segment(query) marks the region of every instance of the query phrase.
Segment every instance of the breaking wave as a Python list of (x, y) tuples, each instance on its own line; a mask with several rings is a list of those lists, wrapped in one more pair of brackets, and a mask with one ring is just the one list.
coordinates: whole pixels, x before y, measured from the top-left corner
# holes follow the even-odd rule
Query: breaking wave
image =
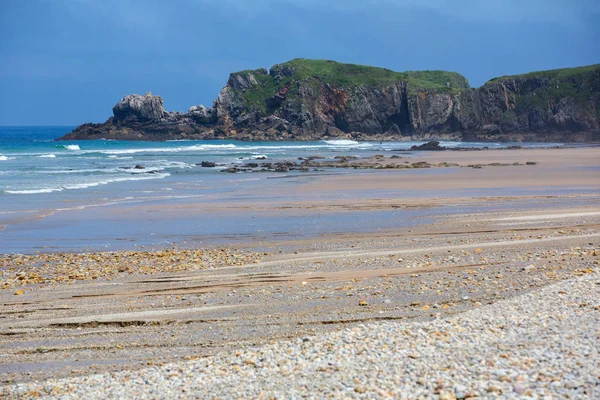
[(56, 192), (60, 192), (66, 190), (70, 190), (83, 189), (118, 182), (160, 179), (170, 176), (170, 173), (157, 173), (159, 174), (145, 175), (143, 176), (137, 175), (125, 177), (119, 177), (97, 181), (61, 185), (53, 187), (13, 190), (4, 190), (5, 193), (10, 194), (35, 194)]
[(358, 142), (353, 140), (347, 140), (342, 139), (338, 140), (326, 140), (322, 141), (330, 145), (343, 146), (353, 145), (357, 145), (361, 143)]

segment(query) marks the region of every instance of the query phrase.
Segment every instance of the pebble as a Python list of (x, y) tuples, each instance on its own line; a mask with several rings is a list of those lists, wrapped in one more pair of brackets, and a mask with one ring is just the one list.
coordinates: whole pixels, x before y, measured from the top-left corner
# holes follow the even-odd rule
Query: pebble
[(513, 391), (518, 394), (522, 395), (528, 388), (526, 384), (519, 382), (513, 385)]
[(535, 265), (531, 264), (529, 265), (525, 267), (524, 266), (524, 271), (531, 271), (535, 269), (536, 269)]
[(456, 384), (455, 386), (454, 384), (454, 393), (457, 399), (464, 399), (468, 389), (466, 386), (460, 384)]
[[(215, 248), (191, 250), (174, 248), (157, 251), (130, 251), (79, 253), (45, 253), (29, 255), (19, 254), (5, 254), (0, 256), (0, 290), (26, 285), (68, 283), (79, 281), (104, 279), (109, 280), (116, 275), (129, 275), (134, 274), (149, 275), (164, 272), (194, 271), (227, 266), (237, 266), (259, 261), (262, 257), (256, 253), (228, 248)], [(13, 294), (22, 296), (23, 290), (19, 289)]]
[(448, 317), (424, 321), (383, 322), (359, 325), (310, 337), (309, 342), (301, 339), (281, 340), (259, 346), (248, 345), (233, 352), (225, 351), (213, 356), (160, 366), (152, 365), (136, 371), (126, 371), (0, 386), (0, 398), (31, 397), (33, 393), (50, 398), (72, 399), (81, 398), (88, 400), (108, 398), (336, 398), (430, 398), (449, 399), (479, 396), (485, 398), (528, 396), (535, 398), (600, 398), (600, 381), (596, 362), (600, 357), (600, 339), (594, 334), (600, 325), (600, 314), (592, 307), (600, 302), (599, 273), (592, 272), (511, 298)]

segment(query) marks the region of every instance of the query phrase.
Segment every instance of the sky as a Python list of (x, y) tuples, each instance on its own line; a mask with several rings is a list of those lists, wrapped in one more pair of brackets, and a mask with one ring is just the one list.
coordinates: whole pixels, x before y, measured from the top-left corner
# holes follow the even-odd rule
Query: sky
[(0, 125), (76, 125), (87, 122), (102, 122), (112, 115), (112, 106), (127, 94), (151, 92), (162, 96), (167, 110), (186, 111), (190, 106), (200, 104), (211, 106), (232, 71), (265, 67), (299, 57), (321, 59), (378, 66), (398, 71), (436, 69), (455, 71), (465, 75), (473, 87), (480, 86), (492, 77), (542, 70), (600, 63), (600, 0), (248, 0), (0, 0)]

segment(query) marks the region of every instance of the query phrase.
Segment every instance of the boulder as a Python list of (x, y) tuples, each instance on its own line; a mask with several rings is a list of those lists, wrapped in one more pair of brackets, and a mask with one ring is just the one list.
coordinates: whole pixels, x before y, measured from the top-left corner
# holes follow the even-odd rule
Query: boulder
[(411, 151), (442, 151), (448, 149), (440, 145), (440, 142), (436, 141), (430, 141), (419, 146), (415, 145), (410, 148)]
[(119, 123), (144, 122), (149, 122), (158, 121), (165, 116), (165, 111), (163, 105), (162, 97), (153, 95), (148, 91), (145, 95), (132, 94), (124, 97), (113, 107), (114, 122)]
[(208, 108), (201, 104), (197, 106), (193, 106), (188, 109), (188, 114), (190, 118), (194, 120), (194, 122), (201, 124), (208, 124), (216, 122), (216, 111), (212, 108)]

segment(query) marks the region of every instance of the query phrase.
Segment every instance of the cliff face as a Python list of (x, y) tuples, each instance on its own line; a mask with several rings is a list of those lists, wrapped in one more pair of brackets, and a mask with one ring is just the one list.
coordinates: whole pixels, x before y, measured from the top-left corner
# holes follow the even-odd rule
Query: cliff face
[(594, 66), (534, 73), (519, 76), (496, 78), (478, 89), (462, 93), (459, 99), (461, 106), (460, 116), (462, 132), (467, 139), (471, 136), (487, 138), (492, 141), (496, 138), (507, 139), (523, 137), (529, 140), (546, 140), (587, 141), (600, 139), (600, 65)]
[(448, 138), (471, 140), (537, 140), (585, 141), (600, 140), (600, 65), (562, 70), (547, 71), (517, 76), (497, 78), (476, 89), (470, 88), (466, 79), (459, 74), (441, 71), (395, 72), (384, 69), (316, 60), (299, 59), (273, 66), (270, 71), (263, 69), (233, 73), (210, 109), (201, 105), (191, 107), (187, 113), (165, 111), (160, 97), (149, 94), (125, 96), (113, 109), (114, 116), (103, 124), (84, 124), (62, 139), (83, 139), (106, 138), (147, 140), (224, 138), (254, 140), (301, 140), (343, 137), (365, 140), (369, 139)]

